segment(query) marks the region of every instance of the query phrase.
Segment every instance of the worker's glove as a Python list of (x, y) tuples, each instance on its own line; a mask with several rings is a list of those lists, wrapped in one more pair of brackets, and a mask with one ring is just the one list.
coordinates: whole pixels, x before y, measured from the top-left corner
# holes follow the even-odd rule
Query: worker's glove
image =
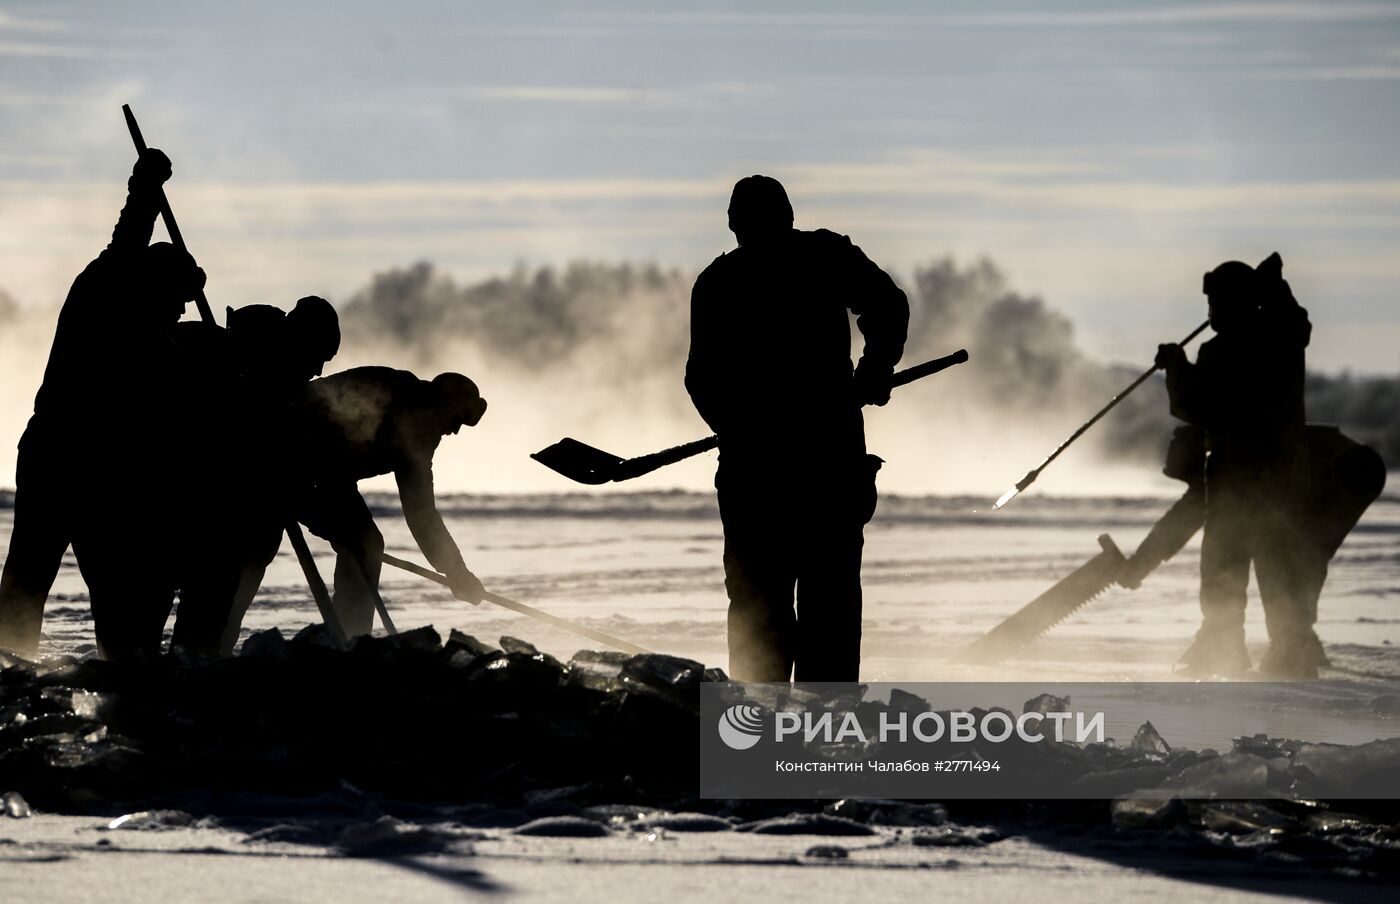
[(481, 581), (471, 572), (465, 568), (450, 578), (450, 588), (454, 598), (478, 606), (483, 600), (486, 591)]
[(153, 148), (147, 148), (140, 156), (133, 168), (133, 177), (147, 184), (162, 185), (171, 178), (172, 172), (171, 160), (160, 150)]
[(1135, 554), (1128, 557), (1117, 579), (1117, 583), (1126, 589), (1135, 590), (1139, 588), (1145, 578), (1154, 568), (1155, 564)]
[(894, 367), (871, 365), (863, 358), (855, 370), (853, 380), (854, 393), (857, 404), (883, 406), (889, 401), (893, 383)]
[(1170, 372), (1187, 363), (1186, 353), (1181, 345), (1173, 343), (1159, 345), (1154, 363), (1156, 367)]

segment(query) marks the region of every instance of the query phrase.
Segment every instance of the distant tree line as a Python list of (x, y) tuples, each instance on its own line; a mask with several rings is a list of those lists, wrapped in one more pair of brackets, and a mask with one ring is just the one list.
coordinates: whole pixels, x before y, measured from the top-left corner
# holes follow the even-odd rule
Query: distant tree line
[[(425, 359), (466, 340), (495, 367), (526, 373), (573, 367), (584, 378), (617, 385), (641, 375), (682, 372), (688, 343), (688, 300), (692, 275), (650, 264), (574, 262), (561, 267), (517, 267), (506, 275), (460, 284), (425, 261), (377, 274), (342, 307), (343, 326), (350, 342), (397, 344)], [(962, 266), (946, 256), (916, 269), (905, 283), (912, 308), (906, 361), (917, 361), (965, 346), (971, 352), (972, 398), (963, 400), (967, 411), (990, 412), (1000, 417), (1055, 417), (1065, 423), (1089, 414), (1136, 375), (1135, 368), (1103, 364), (1086, 358), (1076, 343), (1073, 322), (1038, 298), (1013, 291), (996, 263), (984, 258)], [(1352, 436), (1377, 448), (1391, 468), (1400, 468), (1400, 377), (1359, 377), (1310, 373), (1306, 385), (1309, 420), (1337, 424)], [(1148, 382), (1102, 423), (1098, 443), (1113, 456), (1149, 461), (1160, 459), (1175, 421), (1169, 415), (1161, 379)]]

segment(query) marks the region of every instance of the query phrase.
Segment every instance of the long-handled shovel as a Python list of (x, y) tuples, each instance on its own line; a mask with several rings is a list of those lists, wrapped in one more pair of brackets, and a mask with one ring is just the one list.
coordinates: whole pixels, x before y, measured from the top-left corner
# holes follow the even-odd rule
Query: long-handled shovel
[[(333, 641), (343, 649), (347, 644), (347, 638), (299, 525), (293, 520), (288, 523), (286, 531), (297, 558), (304, 570), (308, 584)], [(172, 243), (182, 251), (188, 252), (185, 242), (162, 189), (160, 197), (160, 211)], [(132, 140), (139, 154), (144, 153), (147, 147), (130, 105), (123, 105), (123, 112)], [(217, 323), (202, 289), (195, 299), (202, 321), (211, 324)]]
[[(625, 459), (571, 438), (565, 438), (531, 455), (533, 459), (575, 482), (592, 485), (630, 480), (718, 447), (719, 436), (712, 436), (639, 457)], [(899, 387), (967, 361), (969, 356), (965, 349), (903, 370), (894, 375), (892, 386)]]
[[(487, 591), (483, 596), (484, 600), (591, 639), (631, 654), (645, 654), (653, 651), (605, 633), (547, 613), (530, 606)], [(451, 586), (447, 577), (435, 571), (386, 553), (381, 556), (384, 563), (412, 573), (445, 586)]]
[[(1035, 467), (995, 502), (993, 509), (999, 510), (1034, 482), (1043, 470), (1047, 467), (1075, 441), (1120, 402), (1155, 373), (1159, 368), (1154, 364), (1116, 395), (1102, 408), (1076, 430)], [(1209, 320), (1201, 324), (1183, 339), (1179, 344), (1185, 346), (1209, 325)]]
[[(162, 187), (158, 189), (160, 212), (172, 244), (181, 250), (187, 252), (187, 248)], [(129, 105), (124, 104), (122, 108), (128, 129), (139, 155), (144, 153), (147, 147), (137, 122)], [(202, 321), (206, 323), (215, 323), (214, 315), (202, 287), (194, 299)]]

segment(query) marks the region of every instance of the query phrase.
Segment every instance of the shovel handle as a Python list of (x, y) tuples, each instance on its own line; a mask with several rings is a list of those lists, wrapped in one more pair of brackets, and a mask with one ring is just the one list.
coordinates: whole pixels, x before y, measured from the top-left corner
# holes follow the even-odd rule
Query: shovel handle
[[(497, 594), (486, 592), (483, 596), (483, 600), (545, 622), (634, 655), (652, 653), (648, 649), (605, 633), (544, 612), (538, 609)], [(384, 563), (409, 572), (444, 586), (450, 586), (450, 581), (446, 576), (407, 560), (386, 553), (381, 556)]]
[(893, 378), (892, 387), (899, 387), (968, 361), (969, 355), (966, 349), (961, 349), (949, 355), (935, 359), (907, 368), (896, 373)]
[[(162, 187), (158, 189), (159, 195), (159, 210), (172, 243), (182, 251), (189, 252)], [(139, 126), (129, 105), (124, 104), (122, 109), (130, 135), (139, 155), (147, 151), (147, 146)], [(201, 288), (194, 299), (202, 321), (211, 324), (216, 323), (212, 310), (202, 288)]]
[[(629, 480), (719, 447), (720, 441), (716, 434), (705, 438), (633, 459), (624, 460), (618, 467), (612, 481), (617, 482)], [(970, 357), (964, 348), (952, 354), (918, 364), (895, 373), (891, 384), (892, 388), (903, 386), (967, 361)]]

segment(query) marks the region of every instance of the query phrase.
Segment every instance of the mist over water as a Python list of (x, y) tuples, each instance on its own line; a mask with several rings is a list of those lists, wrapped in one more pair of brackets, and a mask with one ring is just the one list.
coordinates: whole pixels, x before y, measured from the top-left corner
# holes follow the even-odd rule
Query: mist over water
[[(563, 490), (572, 486), (528, 459), (527, 454), (567, 435), (623, 456), (639, 455), (707, 434), (682, 385), (689, 334), (689, 294), (694, 275), (651, 265), (574, 263), (561, 268), (516, 269), (506, 276), (462, 286), (424, 262), (377, 275), (341, 308), (347, 344), (336, 364), (389, 363), (425, 374), (457, 368), (477, 381), (493, 407), (465, 441), (445, 440), (438, 468), (440, 482), (453, 488), (483, 490)], [(968, 348), (970, 363), (901, 389), (887, 407), (867, 412), (871, 450), (888, 460), (880, 481), (886, 491), (909, 493), (989, 492), (993, 498), (1132, 377), (1084, 358), (1076, 346), (1072, 323), (1038, 299), (1012, 291), (996, 265), (985, 259), (963, 267), (946, 258), (917, 269), (904, 284), (913, 309), (904, 366)], [(1170, 429), (1162, 387), (1156, 383), (1122, 406), (1113, 429), (1091, 437), (1043, 485), (1052, 492), (1170, 492), (1170, 483), (1153, 475)], [(713, 455), (670, 468), (629, 485), (633, 489), (710, 486)]]
[[(709, 430), (692, 408), (682, 382), (689, 339), (689, 295), (695, 274), (652, 264), (574, 262), (562, 266), (518, 267), (500, 276), (463, 284), (426, 261), (372, 275), (365, 287), (339, 303), (345, 342), (330, 371), (374, 363), (409, 369), (424, 377), (455, 370), (475, 379), (491, 406), (481, 424), (444, 439), (434, 466), (439, 489), (470, 492), (566, 492), (580, 488), (529, 459), (528, 455), (566, 435), (629, 458), (704, 436)], [(1041, 298), (1017, 291), (995, 263), (985, 258), (962, 264), (945, 257), (895, 277), (910, 295), (911, 321), (903, 367), (967, 347), (970, 362), (898, 390), (888, 407), (866, 410), (869, 448), (887, 460), (879, 481), (883, 493), (987, 495), (989, 504), (1150, 363), (1154, 348), (1143, 348), (1141, 361), (1115, 365), (1088, 359), (1077, 345), (1073, 322)], [(1180, 486), (1158, 474), (1171, 428), (1163, 382), (1155, 377), (1114, 410), (1037, 481), (1034, 492), (1057, 494), (1175, 494)], [(57, 310), (22, 306), (0, 291), (0, 485), (13, 485), (15, 446), (30, 412), (51, 341)], [(1309, 419), (1337, 423), (1381, 451), (1394, 468), (1400, 461), (1400, 428), (1392, 415), (1400, 401), (1400, 381), (1309, 375)], [(632, 490), (707, 489), (713, 481), (713, 452), (619, 487)], [(855, 355), (861, 340), (853, 329)]]
[(0, 288), (0, 486), (13, 487), (18, 442), (33, 408), (34, 396), (40, 384), (57, 321), (58, 308), (37, 308), (20, 305), (4, 290)]

